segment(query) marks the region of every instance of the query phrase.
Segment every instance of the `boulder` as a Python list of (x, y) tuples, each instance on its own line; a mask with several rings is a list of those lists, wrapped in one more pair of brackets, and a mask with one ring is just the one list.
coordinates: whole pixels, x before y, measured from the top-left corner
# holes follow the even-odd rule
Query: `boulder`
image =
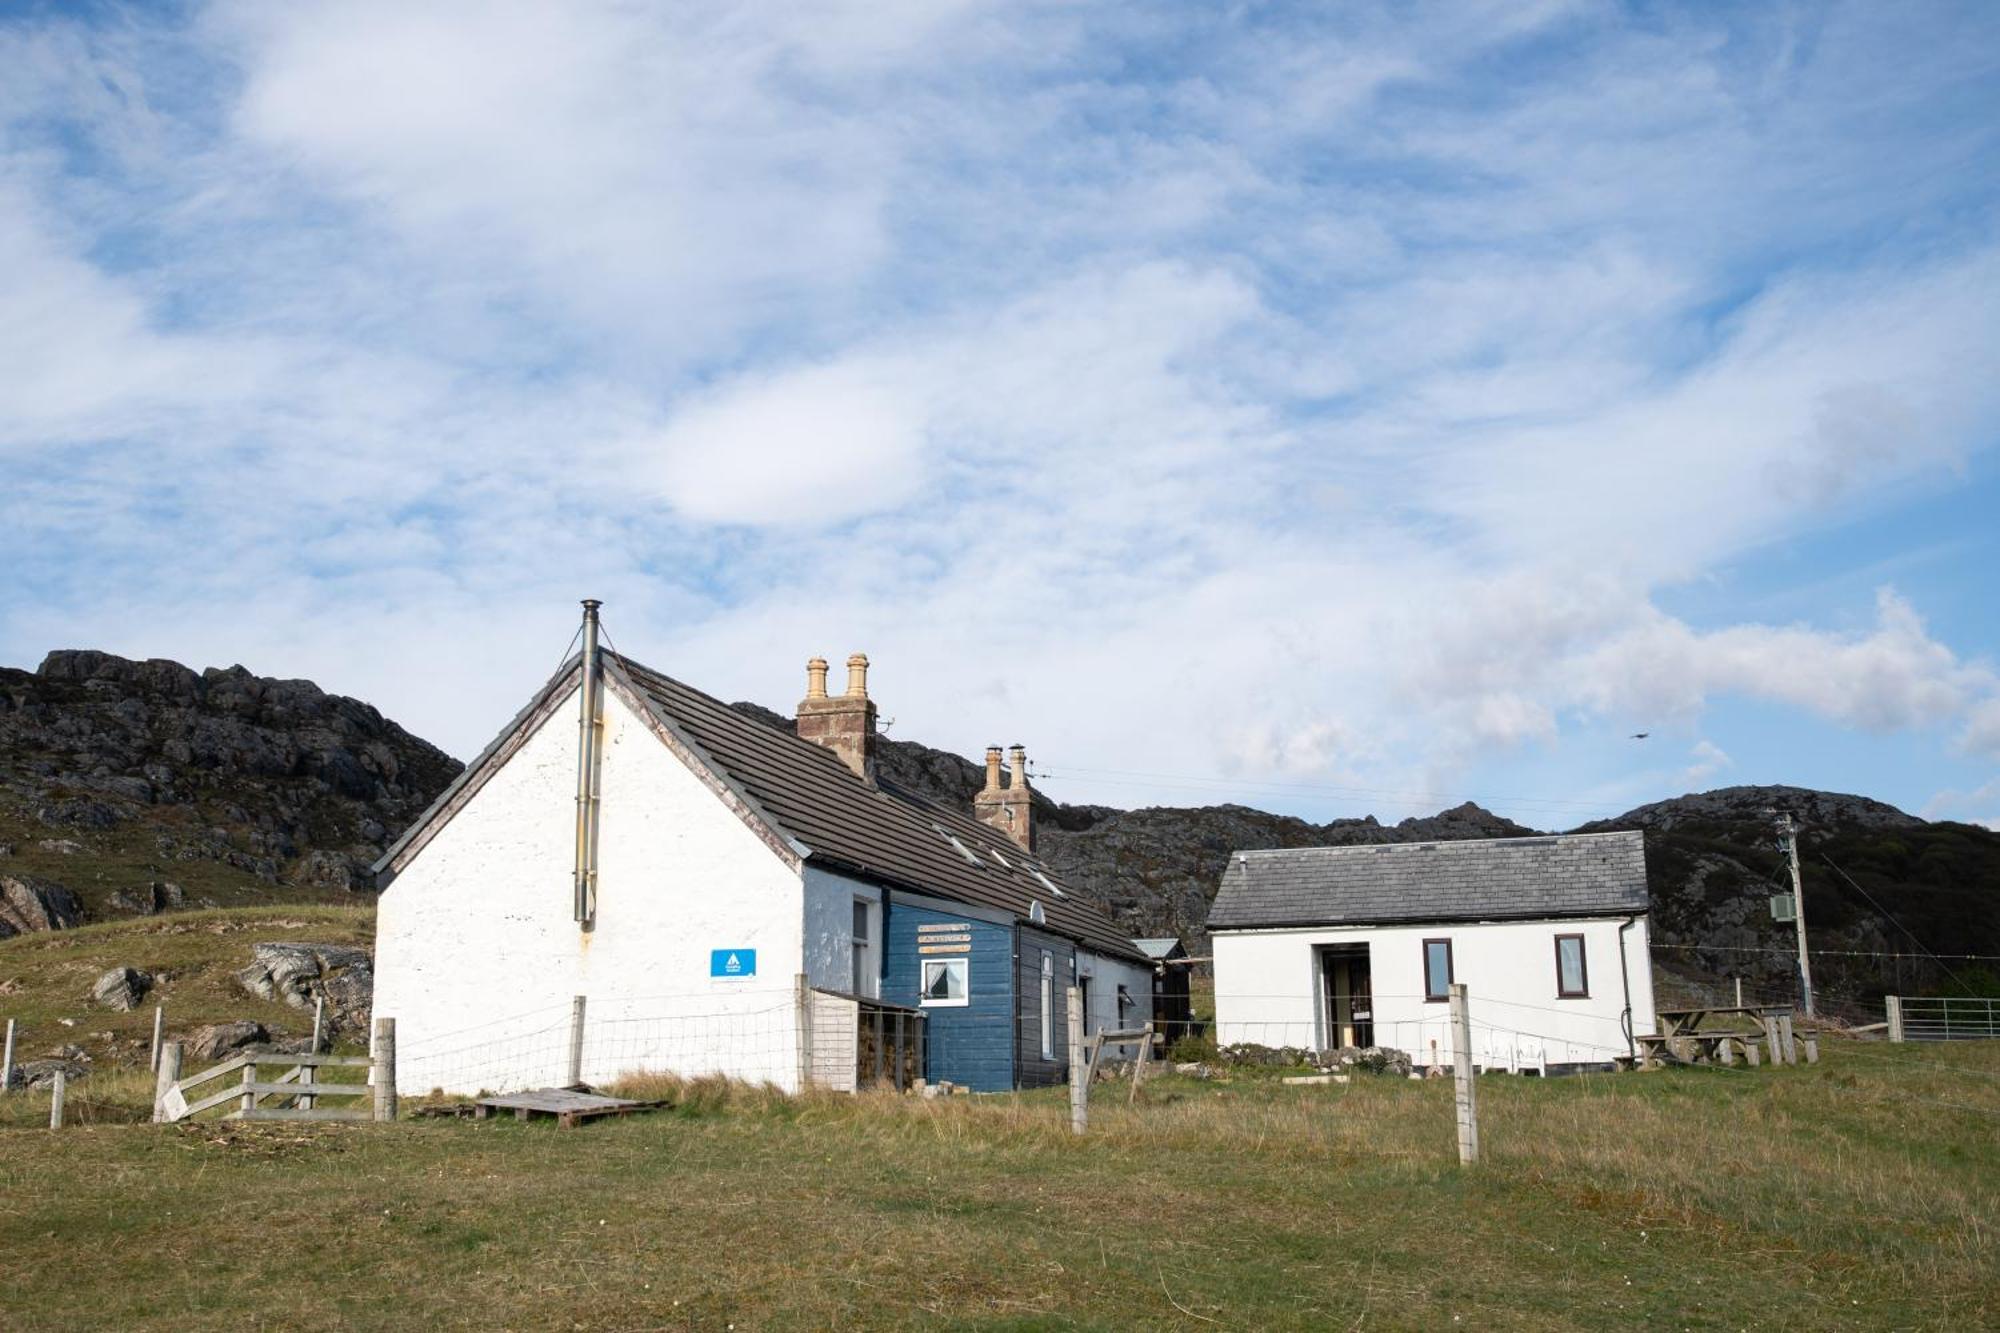
[(93, 986), (92, 997), (95, 1002), (115, 1010), (128, 1011), (136, 1007), (151, 987), (154, 979), (149, 975), (127, 966), (113, 967), (101, 975)]
[(84, 919), (82, 905), (73, 893), (59, 883), (26, 875), (0, 875), (0, 939), (27, 933), (71, 928), (82, 924)]
[(90, 1073), (89, 1063), (81, 1059), (52, 1058), (23, 1062), (15, 1067), (12, 1087), (43, 1088), (52, 1084), (58, 1071), (63, 1073), (67, 1082), (73, 1083)]
[(179, 908), (185, 904), (185, 893), (181, 886), (170, 881), (153, 881), (146, 885), (114, 892), (107, 901), (116, 910), (148, 915)]
[(365, 1030), (372, 1005), (372, 959), (367, 950), (354, 946), (286, 941), (254, 944), (252, 964), (237, 973), (238, 982), (252, 995), (309, 1011), (317, 998), (325, 1000), (333, 1029)]
[(251, 1021), (236, 1021), (209, 1025), (196, 1029), (182, 1039), (185, 1059), (206, 1062), (218, 1061), (245, 1047), (261, 1044), (268, 1040), (268, 1033), (261, 1024)]

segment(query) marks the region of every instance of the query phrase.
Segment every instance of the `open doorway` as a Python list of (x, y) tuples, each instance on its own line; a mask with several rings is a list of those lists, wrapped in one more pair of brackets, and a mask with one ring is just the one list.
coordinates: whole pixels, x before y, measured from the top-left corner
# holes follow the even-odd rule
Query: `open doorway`
[(1366, 1047), (1374, 1045), (1371, 965), (1368, 945), (1364, 943), (1327, 945), (1321, 948), (1321, 972), (1325, 1005), (1327, 1045), (1337, 1047)]

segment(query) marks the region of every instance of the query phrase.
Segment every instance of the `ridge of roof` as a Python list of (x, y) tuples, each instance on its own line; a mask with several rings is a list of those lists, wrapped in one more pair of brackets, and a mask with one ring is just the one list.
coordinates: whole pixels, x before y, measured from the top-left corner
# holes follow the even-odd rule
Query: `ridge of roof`
[(1045, 918), (1035, 926), (1074, 939), (1100, 952), (1143, 962), (1143, 957), (1098, 906), (1064, 882), (1044, 860), (967, 815), (887, 782), (869, 783), (856, 776), (834, 752), (735, 709), (700, 690), (607, 650), (653, 713), (669, 721), (744, 800), (812, 860), (914, 891), (1008, 911), (1025, 922), (1038, 902)]
[(1591, 839), (1644, 837), (1640, 830), (1600, 830), (1586, 833), (1538, 833), (1497, 837), (1458, 839), (1442, 838), (1417, 841), (1393, 841), (1277, 848), (1241, 849), (1231, 852), (1231, 859), (1312, 854), (1330, 854), (1447, 847), (1458, 848), (1497, 845), (1530, 846), (1545, 845), (1557, 840), (1576, 841)]

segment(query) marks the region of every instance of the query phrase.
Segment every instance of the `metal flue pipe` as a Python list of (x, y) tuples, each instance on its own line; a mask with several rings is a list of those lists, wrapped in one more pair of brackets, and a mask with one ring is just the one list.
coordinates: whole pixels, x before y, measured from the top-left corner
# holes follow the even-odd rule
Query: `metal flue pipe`
[(599, 657), (599, 600), (585, 599), (582, 603), (582, 682), (580, 692), (575, 875), (574, 880), (574, 919), (587, 930), (594, 925), (597, 889), (597, 842), (601, 757), (601, 671)]

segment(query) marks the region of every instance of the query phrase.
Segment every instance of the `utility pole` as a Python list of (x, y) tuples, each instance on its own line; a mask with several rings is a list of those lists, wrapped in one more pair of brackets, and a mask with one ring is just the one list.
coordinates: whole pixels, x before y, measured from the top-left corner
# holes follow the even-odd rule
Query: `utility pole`
[(1798, 964), (1804, 1011), (1808, 1019), (1816, 1016), (1810, 970), (1801, 876), (1797, 851), (1797, 833), (1792, 817), (1788, 812), (1779, 815), (1779, 827), (1788, 861), (1793, 892), (1793, 906), (1797, 937)]

